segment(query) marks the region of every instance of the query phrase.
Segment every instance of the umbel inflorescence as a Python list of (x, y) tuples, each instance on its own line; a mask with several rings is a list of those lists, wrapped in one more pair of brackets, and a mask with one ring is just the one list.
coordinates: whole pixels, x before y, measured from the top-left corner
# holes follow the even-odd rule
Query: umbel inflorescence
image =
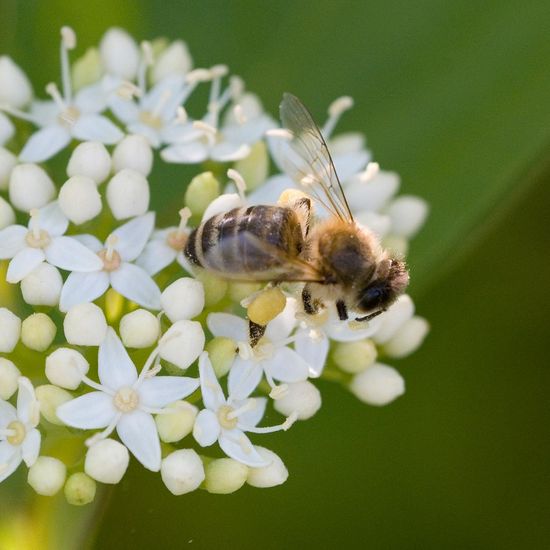
[[(202, 488), (214, 493), (230, 493), (247, 483), (258, 488), (282, 484), (289, 475), (280, 457), (264, 446), (267, 434), (312, 417), (321, 406), (321, 396), (313, 381), (321, 376), (339, 382), (365, 403), (378, 406), (388, 404), (404, 392), (404, 382), (397, 370), (385, 362), (413, 353), (428, 332), (427, 321), (415, 315), (412, 299), (404, 294), (386, 312), (364, 325), (339, 320), (333, 303), (315, 315), (304, 315), (300, 284), (263, 285), (255, 282), (231, 282), (189, 265), (183, 253), (191, 228), (215, 214), (245, 205), (273, 204), (297, 185), (282, 172), (269, 176), (270, 158), (280, 166), (279, 141), (273, 137), (277, 122), (264, 112), (259, 99), (222, 65), (195, 69), (185, 43), (160, 40), (139, 44), (121, 29), (108, 29), (98, 46), (70, 64), (70, 53), (76, 46), (75, 32), (65, 26), (61, 31), (61, 78), (45, 86), (49, 99), (37, 100), (25, 73), (8, 56), (0, 57), (0, 354), (0, 482), (25, 463), (29, 483), (38, 494), (52, 495), (64, 488), (68, 502), (84, 505), (94, 499), (97, 483), (116, 484), (123, 478), (132, 455), (146, 469), (159, 472), (166, 487), (176, 495)], [(323, 130), (356, 220), (379, 235), (384, 246), (402, 256), (427, 215), (426, 203), (416, 196), (397, 195), (399, 176), (378, 169), (361, 133), (333, 135), (339, 118), (353, 103), (345, 96), (331, 103)], [(197, 174), (182, 193), (180, 204), (169, 205), (174, 225), (159, 228), (150, 205), (150, 193), (162, 193), (162, 182), (154, 182), (154, 163), (197, 164)], [(207, 89), (207, 103), (198, 111), (187, 111), (186, 100), (199, 88)], [(267, 325), (265, 334), (255, 346), (250, 344), (247, 318)], [(54, 165), (64, 153), (68, 161), (61, 171)], [(210, 170), (201, 172), (199, 166), (207, 161)]]

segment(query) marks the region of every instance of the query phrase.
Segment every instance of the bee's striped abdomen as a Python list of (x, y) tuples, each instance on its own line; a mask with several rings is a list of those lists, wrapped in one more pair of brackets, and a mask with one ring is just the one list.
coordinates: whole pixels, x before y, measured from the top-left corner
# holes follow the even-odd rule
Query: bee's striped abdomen
[(186, 257), (195, 265), (230, 274), (261, 272), (282, 264), (282, 256), (272, 253), (277, 249), (287, 255), (296, 256), (304, 245), (300, 224), (295, 212), (288, 208), (260, 205), (239, 208), (214, 216), (203, 223), (190, 234), (185, 251)]

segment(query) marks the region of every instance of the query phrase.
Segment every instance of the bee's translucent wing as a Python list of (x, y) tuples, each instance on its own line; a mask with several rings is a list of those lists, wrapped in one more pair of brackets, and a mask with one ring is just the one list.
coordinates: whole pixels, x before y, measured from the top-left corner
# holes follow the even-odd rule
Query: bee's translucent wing
[(250, 232), (246, 231), (240, 231), (234, 235), (226, 236), (204, 252), (204, 266), (210, 271), (222, 278), (241, 281), (323, 282), (323, 277), (315, 268), (304, 260), (279, 247), (259, 238)]
[(285, 92), (280, 108), (281, 119), (284, 127), (289, 133), (281, 147), (285, 148), (282, 157), (283, 169), (314, 198), (334, 215), (347, 222), (353, 222), (353, 217), (325, 141), (319, 129), (309, 112), (299, 99), (291, 94)]

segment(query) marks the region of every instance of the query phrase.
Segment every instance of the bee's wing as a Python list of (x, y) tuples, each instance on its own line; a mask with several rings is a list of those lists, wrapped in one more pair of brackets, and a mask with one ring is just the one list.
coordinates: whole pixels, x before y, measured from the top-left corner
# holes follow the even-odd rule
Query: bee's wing
[(241, 231), (231, 236), (226, 236), (204, 253), (204, 264), (208, 270), (222, 278), (241, 281), (323, 282), (323, 277), (314, 267), (301, 258), (291, 255), (281, 248), (263, 240), (248, 231)]
[(347, 222), (353, 222), (353, 216), (338, 177), (326, 143), (319, 129), (308, 110), (297, 97), (285, 92), (280, 108), (281, 119), (283, 126), (291, 133), (281, 146), (286, 149), (283, 153), (283, 168), (292, 179), (306, 188), (309, 194), (318, 201), (334, 215)]

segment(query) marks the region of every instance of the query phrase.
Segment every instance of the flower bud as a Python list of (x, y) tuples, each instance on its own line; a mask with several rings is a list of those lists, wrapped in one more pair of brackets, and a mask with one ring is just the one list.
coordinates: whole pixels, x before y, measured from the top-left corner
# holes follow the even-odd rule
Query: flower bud
[(173, 452), (161, 461), (161, 478), (170, 492), (175, 495), (181, 495), (196, 490), (204, 480), (205, 474), (203, 464), (198, 454), (193, 449), (182, 449)]
[(110, 439), (103, 439), (93, 444), (88, 450), (86, 454), (84, 470), (86, 474), (97, 481), (108, 484), (117, 484), (123, 477), (127, 469), (129, 462), (129, 453), (126, 447), (116, 440)]
[(292, 413), (296, 413), (299, 420), (305, 420), (310, 418), (321, 408), (321, 395), (319, 390), (309, 381), (302, 381), (288, 384), (288, 390), (283, 396), (274, 401), (274, 408), (280, 413), (289, 417)]
[(161, 304), (166, 315), (173, 323), (179, 320), (194, 318), (202, 312), (205, 302), (204, 288), (201, 282), (193, 278), (183, 277), (171, 284), (162, 292), (161, 299)]
[(193, 63), (185, 41), (177, 40), (164, 49), (157, 58), (152, 68), (152, 79), (154, 83), (157, 83), (167, 76), (176, 75), (186, 75), (192, 68)]
[(39, 404), (41, 415), (49, 422), (56, 425), (65, 425), (57, 416), (56, 412), (58, 407), (73, 399), (73, 396), (67, 391), (54, 385), (42, 385), (35, 388), (35, 394)]
[(71, 70), (72, 81), (74, 90), (79, 90), (84, 87), (91, 85), (99, 81), (103, 73), (103, 68), (101, 62), (99, 51), (95, 48), (88, 48), (83, 55), (72, 63)]
[(376, 175), (367, 181), (363, 181), (361, 173), (353, 177), (346, 186), (346, 197), (349, 204), (355, 204), (362, 205), (366, 209), (372, 211), (377, 211), (381, 209), (398, 190), (400, 183), (400, 179), (397, 173), (383, 171), (379, 171)]
[(205, 477), (204, 486), (209, 493), (220, 494), (229, 494), (234, 492), (241, 488), (247, 480), (249, 467), (231, 458), (222, 458), (220, 459), (215, 459), (208, 463), (205, 468)]
[(414, 352), (422, 343), (429, 331), (429, 325), (426, 319), (417, 316), (410, 319), (403, 324), (392, 338), (384, 344), (384, 352), (389, 356), (395, 358), (402, 358)]
[(409, 247), (409, 243), (406, 238), (398, 235), (386, 235), (382, 240), (383, 247), (387, 249), (392, 255), (399, 257), (404, 257), (407, 255)]
[(376, 347), (373, 341), (368, 339), (352, 342), (346, 342), (336, 343), (333, 352), (333, 358), (337, 366), (342, 370), (349, 373), (357, 373), (363, 371), (375, 362), (377, 355)]
[(17, 157), (12, 153), (6, 149), (0, 146), (0, 190), (4, 191), (8, 190), (10, 176), (13, 169), (17, 163)]
[(60, 190), (58, 199), (60, 208), (67, 218), (75, 224), (82, 224), (96, 217), (102, 211), (102, 203), (101, 198), (94, 180), (86, 176), (71, 176), (63, 185)]
[(46, 172), (38, 165), (29, 163), (16, 165), (12, 170), (9, 182), (9, 198), (10, 202), (16, 209), (27, 213), (36, 208), (40, 208), (44, 206), (54, 199), (56, 192), (55, 186)]
[(94, 500), (96, 492), (96, 482), (83, 472), (77, 472), (70, 476), (65, 483), (64, 492), (67, 502), (72, 505), (81, 506), (90, 503)]
[(21, 329), (21, 340), (25, 346), (33, 350), (42, 352), (49, 348), (55, 337), (57, 329), (56, 326), (49, 316), (43, 313), (33, 313), (23, 321)]
[(36, 461), (29, 469), (27, 480), (29, 484), (38, 494), (46, 496), (53, 496), (62, 488), (66, 477), (66, 466), (58, 459), (46, 456), (39, 456)]
[(185, 401), (178, 401), (167, 406), (166, 410), (171, 412), (156, 415), (155, 420), (160, 439), (164, 442), (170, 443), (179, 441), (192, 432), (194, 424), (198, 411), (197, 407)]
[(142, 215), (148, 211), (150, 196), (149, 185), (144, 175), (132, 169), (123, 169), (114, 176), (109, 182), (107, 186), (107, 201), (115, 218), (119, 220)]
[(160, 323), (158, 318), (147, 310), (142, 309), (138, 309), (123, 316), (120, 322), (119, 330), (122, 341), (126, 347), (135, 348), (146, 348), (155, 344), (159, 338), (160, 332)]
[(255, 189), (266, 180), (269, 174), (269, 158), (266, 145), (263, 140), (259, 140), (251, 146), (251, 150), (249, 155), (235, 163), (234, 169), (241, 174), (247, 185), (247, 189), (251, 191)]
[(9, 203), (2, 197), (0, 197), (0, 230), (5, 228), (15, 223), (16, 218), (15, 217), (15, 213), (13, 209)]
[(63, 283), (62, 277), (58, 269), (50, 264), (43, 262), (36, 267), (32, 272), (22, 279), (21, 284), (21, 289), (24, 301), (31, 305), (54, 306), (58, 305)]
[(115, 173), (125, 169), (130, 169), (140, 173), (146, 178), (150, 173), (153, 165), (153, 153), (148, 139), (141, 135), (128, 135), (117, 144), (113, 153), (113, 166)]
[(265, 290), (257, 295), (248, 306), (247, 311), (248, 318), (253, 322), (263, 326), (265, 326), (285, 309), (286, 302), (286, 297), (278, 287), (273, 287)]
[(9, 118), (0, 111), (0, 145), (3, 145), (9, 141), (13, 136), (15, 132), (15, 128), (13, 124)]
[(105, 72), (122, 78), (126, 80), (133, 80), (136, 75), (139, 63), (140, 56), (138, 46), (130, 35), (122, 29), (115, 27), (111, 27), (103, 36), (101, 40), (99, 49), (101, 59)]
[(215, 337), (206, 344), (205, 349), (208, 353), (211, 362), (217, 378), (221, 378), (228, 373), (234, 361), (237, 351), (237, 346), (236, 342), (229, 338), (223, 337)]
[(45, 372), (46, 376), (51, 383), (64, 388), (74, 390), (79, 386), (83, 378), (87, 373), (89, 369), (89, 363), (82, 354), (75, 350), (68, 348), (58, 348), (46, 358), (45, 365)]
[(425, 222), (428, 212), (428, 206), (426, 202), (419, 197), (408, 195), (402, 195), (392, 201), (387, 210), (392, 222), (392, 234), (404, 237), (408, 239), (414, 236)]
[(413, 316), (414, 312), (414, 304), (409, 295), (403, 294), (391, 305), (387, 311), (380, 315), (380, 326), (372, 338), (376, 343), (381, 344), (389, 340), (399, 329), (403, 324)]
[(367, 404), (379, 406), (386, 405), (394, 400), (405, 392), (405, 385), (404, 380), (397, 370), (389, 366), (380, 363), (376, 363), (354, 377), (350, 385), (351, 392), (359, 399)]
[(188, 368), (198, 357), (204, 348), (205, 340), (204, 332), (200, 323), (195, 321), (181, 320), (173, 324), (162, 337), (159, 342), (159, 354), (161, 358), (173, 364), (182, 369)]
[(18, 387), (18, 380), (21, 375), (19, 370), (12, 361), (2, 357), (0, 357), (0, 399), (7, 400), (14, 394)]
[(201, 217), (208, 206), (220, 193), (220, 185), (218, 181), (214, 176), (212, 172), (203, 172), (192, 179), (185, 193), (185, 203), (190, 209), (194, 216)]
[(111, 158), (103, 143), (90, 141), (81, 143), (74, 149), (67, 166), (67, 174), (69, 177), (78, 176), (84, 176), (92, 179), (98, 185), (107, 179), (111, 171)]
[(32, 98), (32, 88), (29, 79), (19, 66), (18, 67), (9, 56), (0, 56), (0, 103), (5, 104), (17, 108), (21, 108), (28, 104)]
[(283, 484), (287, 479), (289, 474), (287, 469), (283, 462), (277, 454), (265, 448), (258, 446), (254, 446), (258, 454), (266, 461), (271, 463), (267, 466), (256, 468), (250, 467), (248, 471), (247, 483), (252, 486), (259, 488), (268, 488)]
[(20, 337), (21, 331), (21, 320), (7, 308), (0, 308), (0, 352), (9, 353), (13, 351)]
[(105, 316), (102, 310), (96, 305), (92, 303), (84, 303), (73, 306), (67, 313), (64, 320), (64, 331), (67, 342), (74, 345), (97, 346), (104, 340), (107, 330), (107, 324)]
[(213, 306), (223, 299), (227, 291), (228, 285), (227, 281), (216, 276), (205, 270), (200, 269), (195, 274), (195, 278), (203, 284), (205, 300), (205, 306), (208, 307)]

